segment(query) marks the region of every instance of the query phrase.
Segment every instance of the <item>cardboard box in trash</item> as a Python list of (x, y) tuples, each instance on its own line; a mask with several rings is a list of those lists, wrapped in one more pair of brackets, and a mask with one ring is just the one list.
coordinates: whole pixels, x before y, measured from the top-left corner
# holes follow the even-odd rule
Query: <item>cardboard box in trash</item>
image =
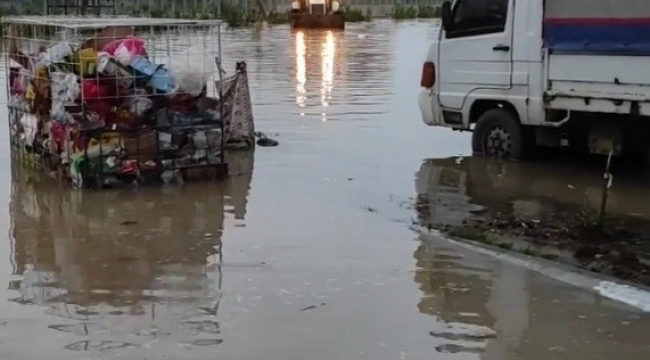
[(152, 161), (152, 162), (156, 162), (159, 154), (158, 137), (158, 132), (154, 130), (148, 130), (131, 137), (126, 137), (124, 140), (124, 151), (127, 158), (136, 159), (142, 164)]

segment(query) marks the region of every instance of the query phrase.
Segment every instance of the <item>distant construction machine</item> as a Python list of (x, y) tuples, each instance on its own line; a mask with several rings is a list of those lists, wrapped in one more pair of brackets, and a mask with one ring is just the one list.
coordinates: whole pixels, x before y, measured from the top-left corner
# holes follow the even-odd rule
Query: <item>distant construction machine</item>
[(292, 29), (345, 29), (345, 24), (343, 10), (338, 0), (297, 0), (292, 3), (289, 16)]

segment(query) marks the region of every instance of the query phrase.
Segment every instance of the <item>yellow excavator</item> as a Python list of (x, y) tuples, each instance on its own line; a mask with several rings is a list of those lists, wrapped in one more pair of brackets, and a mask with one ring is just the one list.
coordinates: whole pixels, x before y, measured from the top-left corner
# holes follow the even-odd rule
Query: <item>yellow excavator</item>
[(338, 0), (296, 0), (291, 5), (289, 16), (292, 29), (344, 29), (345, 25), (343, 9)]

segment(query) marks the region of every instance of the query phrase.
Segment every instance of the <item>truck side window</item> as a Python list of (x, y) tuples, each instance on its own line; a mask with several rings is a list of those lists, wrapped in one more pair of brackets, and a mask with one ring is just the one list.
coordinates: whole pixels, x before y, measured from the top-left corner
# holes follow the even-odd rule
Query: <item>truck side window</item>
[(453, 20), (451, 30), (447, 32), (446, 38), (455, 38), (504, 32), (507, 16), (509, 0), (457, 0), (453, 9)]

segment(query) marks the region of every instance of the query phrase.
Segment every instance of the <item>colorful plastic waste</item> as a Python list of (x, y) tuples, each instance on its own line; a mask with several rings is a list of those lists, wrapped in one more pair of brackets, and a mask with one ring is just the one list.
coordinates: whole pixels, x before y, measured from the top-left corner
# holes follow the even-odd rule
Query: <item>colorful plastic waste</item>
[(29, 54), (20, 52), (12, 53), (20, 67), (11, 70), (9, 102), (11, 107), (10, 119), (14, 118), (10, 128), (12, 134), (18, 134), (25, 149), (32, 152), (49, 151), (50, 166), (59, 172), (75, 186), (84, 187), (91, 183), (100, 186), (121, 182), (125, 183), (150, 177), (166, 182), (180, 183), (189, 170), (199, 175), (202, 170), (216, 164), (223, 165), (223, 120), (221, 115), (224, 104), (247, 103), (234, 101), (231, 94), (239, 94), (234, 80), (229, 82), (226, 100), (207, 96), (216, 68), (213, 58), (190, 56), (191, 51), (199, 52), (204, 49), (195, 47), (162, 63), (157, 63), (147, 55), (146, 44), (143, 39), (122, 32), (119, 38), (109, 41), (89, 40), (74, 44), (62, 42)]
[(144, 81), (144, 83), (154, 89), (159, 93), (164, 94), (172, 93), (175, 88), (174, 80), (168, 70), (162, 65), (158, 65), (154, 64), (146, 58), (141, 56), (136, 56), (131, 59), (130, 66), (135, 72), (138, 80)]
[(145, 43), (142, 39), (130, 36), (124, 39), (119, 39), (109, 43), (101, 50), (112, 56), (123, 65), (129, 65), (132, 61), (133, 57), (140, 56), (146, 56)]

